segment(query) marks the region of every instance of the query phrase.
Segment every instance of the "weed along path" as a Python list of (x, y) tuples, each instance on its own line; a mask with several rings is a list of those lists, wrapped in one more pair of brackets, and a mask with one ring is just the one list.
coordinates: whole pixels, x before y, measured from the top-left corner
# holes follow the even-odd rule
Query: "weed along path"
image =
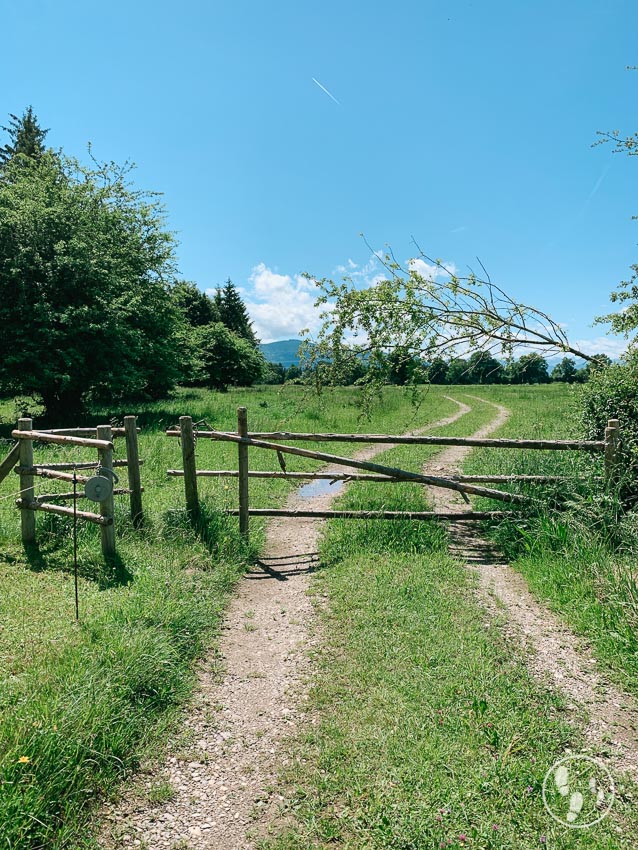
[[(595, 660), (585, 645), (548, 610), (534, 599), (523, 577), (508, 566), (498, 549), (482, 537), (472, 523), (452, 522), (449, 526), (450, 552), (477, 573), (479, 595), (494, 617), (505, 618), (505, 629), (513, 638), (523, 642), (530, 651), (528, 667), (537, 678), (558, 688), (569, 700), (568, 707), (574, 722), (578, 723), (583, 711), (587, 714), (585, 737), (598, 757), (604, 757), (615, 770), (629, 772), (634, 780), (638, 780), (638, 706), (633, 698), (621, 692), (596, 671)], [(472, 449), (465, 447), (450, 447), (433, 457), (422, 470), (428, 474), (459, 473), (463, 460)], [(467, 507), (456, 492), (428, 487), (430, 500), (437, 510), (463, 512)], [(491, 422), (474, 433), (473, 437), (487, 437), (507, 421), (510, 414), (506, 407), (476, 397), (468, 396), (495, 408), (496, 414)]]
[[(218, 650), (199, 666), (196, 697), (184, 720), (185, 736), (170, 752), (166, 763), (143, 774), (121, 801), (105, 811), (105, 825), (100, 836), (102, 848), (142, 847), (154, 850), (246, 850), (253, 847), (278, 805), (277, 774), (287, 759), (281, 743), (292, 736), (304, 698), (303, 687), (307, 662), (307, 649), (312, 646), (313, 607), (308, 595), (309, 575), (315, 565), (323, 520), (274, 518), (268, 525), (264, 556), (244, 578), (228, 609)], [(343, 486), (318, 489), (299, 489), (289, 497), (286, 508), (326, 510)], [(459, 410), (451, 416), (428, 424), (420, 433), (452, 424), (472, 409), (467, 405), (452, 398)], [(387, 444), (370, 446), (355, 454), (356, 459), (368, 460), (389, 448)], [(327, 467), (325, 471), (342, 471), (336, 467)]]

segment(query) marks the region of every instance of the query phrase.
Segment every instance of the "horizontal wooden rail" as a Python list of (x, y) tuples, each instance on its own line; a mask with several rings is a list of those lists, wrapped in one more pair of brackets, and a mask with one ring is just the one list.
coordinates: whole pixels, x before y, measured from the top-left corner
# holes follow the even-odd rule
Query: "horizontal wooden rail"
[[(37, 494), (36, 500), (40, 502), (46, 502), (60, 500), (65, 500), (82, 499), (86, 498), (85, 493), (81, 491), (75, 494), (71, 492), (65, 493)], [(126, 495), (130, 495), (132, 491), (127, 488), (119, 488), (113, 490), (113, 496)], [(144, 489), (145, 488), (141, 488), (143, 493)]]
[(462, 482), (504, 483), (515, 482), (528, 483), (561, 482), (579, 480), (589, 480), (588, 476), (545, 475), (531, 475), (523, 474), (501, 475), (462, 475), (452, 474), (449, 479)]
[[(243, 439), (275, 441), (294, 441), (376, 443), (383, 443), (401, 445), (428, 445), (459, 446), (543, 450), (578, 450), (596, 452), (604, 452), (605, 441), (569, 440), (539, 440), (517, 439), (445, 437), (434, 436), (402, 435), (354, 434), (279, 432), (253, 432)], [(237, 435), (231, 432), (211, 431), (196, 431), (197, 438), (223, 439)], [(179, 437), (180, 431), (172, 429), (166, 431), (166, 436)]]
[[(364, 481), (395, 482), (402, 480), (397, 478), (384, 475), (345, 473), (294, 472), (266, 471), (248, 471), (248, 477), (267, 479), (298, 479), (344, 481)], [(199, 477), (226, 477), (239, 478), (239, 470), (197, 470), (195, 474)], [(184, 477), (184, 470), (167, 470), (167, 475), (175, 477)]]
[[(327, 510), (248, 509), (249, 516), (262, 517), (274, 516), (304, 518), (343, 519), (436, 520), (468, 521), (501, 519), (517, 515), (512, 511), (490, 511), (438, 512), (434, 511), (414, 512), (397, 511)], [(229, 509), (222, 512), (228, 515), (239, 516), (239, 509)]]
[(74, 517), (103, 526), (109, 526), (113, 524), (113, 517), (93, 513), (84, 511), (76, 511), (74, 508), (35, 501), (30, 501), (19, 499), (15, 503), (21, 510), (34, 511), (40, 511), (68, 517)]
[[(66, 435), (79, 437), (84, 436), (96, 435), (96, 428), (84, 427), (79, 428), (41, 429), (46, 433), (61, 435)], [(113, 437), (125, 436), (125, 427), (112, 427), (111, 432)], [(136, 428), (138, 434), (142, 429)]]
[(34, 430), (13, 430), (12, 435), (15, 439), (27, 440), (64, 445), (69, 445), (91, 447), (109, 450), (113, 450), (113, 444), (111, 441), (66, 435)]
[(0, 464), (0, 482), (9, 474), (11, 470), (19, 460), (20, 444), (18, 441), (10, 450)]
[[(31, 475), (41, 477), (46, 479), (59, 480), (69, 482), (73, 482), (74, 478), (72, 474), (58, 470), (40, 467), (23, 467), (19, 466), (15, 468), (16, 474), (23, 475)], [(87, 476), (77, 475), (75, 479), (77, 483), (86, 483), (89, 479)]]
[[(34, 464), (32, 468), (35, 469), (60, 470), (71, 470), (75, 469), (79, 470), (84, 469), (96, 469), (99, 465), (99, 461), (94, 461), (90, 462), (83, 462), (79, 463), (65, 462), (38, 464)], [(127, 460), (115, 460), (112, 467), (116, 468), (127, 467)], [(139, 466), (143, 465), (144, 461), (139, 459)]]
[[(344, 481), (365, 481), (394, 483), (404, 480), (386, 475), (346, 473), (294, 472), (268, 471), (248, 471), (248, 477), (263, 479), (290, 479)], [(521, 482), (526, 483), (561, 482), (578, 479), (588, 480), (588, 476), (528, 475), (464, 475), (450, 474), (449, 480), (470, 483), (500, 483)], [(197, 477), (222, 477), (239, 478), (238, 470), (196, 470)], [(184, 477), (184, 471), (177, 469), (168, 469), (167, 475), (173, 477)]]
[(456, 482), (446, 478), (420, 474), (372, 463), (296, 447), (261, 441), (224, 432), (210, 432), (216, 434), (215, 438), (240, 444), (313, 459), (343, 466), (356, 468), (407, 481), (412, 481), (454, 491), (482, 496), (496, 500), (520, 504), (526, 504), (531, 501), (528, 497), (474, 485)]

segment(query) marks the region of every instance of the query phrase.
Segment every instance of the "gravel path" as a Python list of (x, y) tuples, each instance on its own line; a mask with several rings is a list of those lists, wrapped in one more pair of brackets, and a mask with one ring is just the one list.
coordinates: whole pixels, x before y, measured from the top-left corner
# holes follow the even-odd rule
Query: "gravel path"
[[(276, 518), (268, 524), (265, 552), (259, 564), (243, 578), (227, 612), (219, 648), (199, 666), (197, 695), (183, 723), (190, 745), (183, 751), (171, 753), (166, 763), (141, 775), (117, 804), (104, 809), (100, 845), (104, 848), (138, 847), (160, 850), (245, 850), (254, 846), (256, 836), (262, 834), (282, 798), (277, 795), (277, 774), (288, 758), (282, 743), (292, 735), (304, 701), (303, 684), (308, 663), (306, 651), (316, 639), (312, 637), (313, 608), (307, 593), (310, 574), (317, 561), (317, 551), (323, 520)], [(307, 499), (295, 491), (287, 501), (287, 508), (326, 509), (343, 487), (336, 485)], [(420, 433), (451, 424), (472, 408), (451, 398), (459, 408), (454, 415), (427, 425)], [(365, 461), (390, 447), (374, 444), (354, 456)]]
[[(638, 780), (638, 707), (634, 699), (620, 691), (596, 670), (596, 663), (589, 648), (532, 596), (523, 577), (508, 566), (502, 554), (494, 545), (482, 538), (472, 523), (450, 523), (450, 551), (477, 573), (479, 594), (483, 602), (494, 616), (505, 620), (505, 630), (529, 649), (529, 669), (537, 678), (558, 688), (566, 696), (573, 721), (577, 723), (584, 709), (589, 719), (585, 731), (585, 736), (595, 750), (603, 750), (611, 767), (630, 774)], [(435, 456), (423, 469), (429, 474), (459, 473), (463, 460), (472, 449), (464, 447), (450, 447)], [(437, 488), (428, 488), (436, 509), (461, 512), (468, 509), (457, 493)], [(487, 425), (475, 432), (474, 437), (487, 437), (507, 421), (511, 413), (504, 407), (469, 395), (494, 407), (497, 415)]]

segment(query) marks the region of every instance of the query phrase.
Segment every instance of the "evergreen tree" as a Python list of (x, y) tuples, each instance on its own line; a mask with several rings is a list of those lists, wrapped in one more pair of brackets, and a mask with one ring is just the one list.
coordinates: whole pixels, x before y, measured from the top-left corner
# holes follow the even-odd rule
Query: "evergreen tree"
[(219, 309), (221, 320), (227, 328), (256, 347), (258, 343), (252, 328), (252, 324), (244, 303), (237, 289), (229, 278), (222, 291), (217, 290), (215, 301)]
[(198, 327), (221, 321), (219, 311), (213, 299), (199, 289), (195, 283), (184, 281), (179, 281), (172, 287), (171, 294), (174, 303), (191, 327)]
[(9, 134), (10, 141), (0, 148), (0, 167), (4, 168), (9, 161), (20, 154), (37, 160), (45, 151), (44, 140), (49, 130), (43, 130), (40, 126), (31, 106), (30, 105), (19, 119), (15, 114), (10, 114), (9, 126), (3, 126), (2, 129)]

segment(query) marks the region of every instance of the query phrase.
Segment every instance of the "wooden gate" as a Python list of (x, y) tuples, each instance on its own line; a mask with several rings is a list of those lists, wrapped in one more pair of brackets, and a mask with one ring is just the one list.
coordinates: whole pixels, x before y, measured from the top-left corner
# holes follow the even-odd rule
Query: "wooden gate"
[[(35, 511), (40, 511), (61, 516), (72, 517), (99, 525), (101, 530), (102, 552), (106, 557), (115, 554), (114, 496), (130, 495), (131, 518), (136, 526), (143, 521), (140, 470), (141, 461), (138, 452), (136, 416), (126, 416), (122, 428), (104, 425), (93, 428), (34, 430), (31, 418), (23, 418), (18, 421), (18, 428), (11, 433), (17, 442), (0, 464), (0, 482), (13, 468), (20, 477), (20, 493), (15, 505), (21, 509), (21, 531), (23, 544), (33, 544), (36, 539)], [(118, 467), (126, 467), (128, 474), (128, 488), (114, 489), (99, 505), (99, 513), (79, 510), (57, 503), (82, 498), (82, 493), (75, 492), (36, 494), (34, 486), (36, 477), (76, 484), (85, 484), (89, 478), (76, 472), (93, 469), (112, 470)], [(57, 445), (97, 449), (97, 461), (89, 461), (35, 464), (34, 459), (34, 442)], [(124, 436), (126, 444), (126, 460), (113, 460), (113, 439)]]
[[(239, 407), (237, 431), (195, 430), (190, 416), (180, 416), (179, 429), (173, 428), (166, 431), (167, 436), (181, 438), (183, 469), (168, 470), (168, 475), (183, 477), (187, 509), (195, 515), (199, 510), (197, 477), (230, 477), (238, 479), (239, 508), (226, 510), (227, 514), (238, 516), (241, 535), (248, 538), (250, 516), (277, 516), (360, 519), (398, 519), (470, 521), (503, 518), (511, 515), (511, 511), (420, 512), (388, 511), (253, 509), (249, 508), (249, 478), (276, 478), (340, 481), (359, 480), (384, 483), (406, 481), (454, 490), (464, 495), (477, 495), (511, 504), (528, 504), (531, 497), (479, 485), (520, 481), (540, 483), (559, 480), (561, 476), (533, 475), (456, 475), (448, 477), (437, 477), (289, 445), (286, 443), (308, 441), (400, 445), (464, 446), (532, 450), (569, 450), (604, 453), (606, 479), (613, 477), (619, 440), (618, 419), (609, 420), (603, 441), (572, 440), (539, 440), (403, 435), (312, 433), (286, 432), (248, 432), (247, 408)], [(251, 471), (248, 462), (249, 447), (277, 452), (281, 463), (283, 455), (290, 454), (362, 471), (338, 473), (324, 472)], [(195, 438), (234, 442), (238, 447), (238, 470), (200, 470), (196, 469)]]

